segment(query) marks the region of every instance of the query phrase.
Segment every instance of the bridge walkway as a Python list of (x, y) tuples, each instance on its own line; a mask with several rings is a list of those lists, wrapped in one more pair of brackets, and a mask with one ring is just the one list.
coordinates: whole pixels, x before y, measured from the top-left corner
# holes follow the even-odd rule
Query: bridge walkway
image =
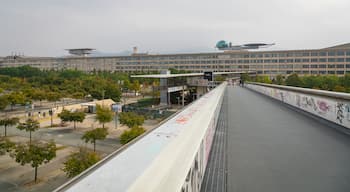
[[(212, 156), (219, 155), (220, 157), (211, 157), (207, 169), (201, 191), (213, 191), (246, 192), (291, 192), (316, 191), (320, 192), (339, 191), (350, 191), (350, 137), (310, 117), (292, 109), (272, 99), (244, 88), (236, 87), (228, 87), (220, 116), (224, 123), (219, 123), (218, 132), (215, 137), (215, 141)], [(212, 163), (213, 159), (218, 159), (228, 165), (222, 166), (217, 163)], [(217, 178), (220, 173), (224, 173), (225, 182)], [(213, 188), (224, 183), (225, 187)], [(221, 135), (223, 131), (227, 137)], [(226, 143), (226, 145), (219, 144), (217, 143)], [(210, 173), (215, 175), (210, 177)], [(216, 171), (207, 171), (211, 169)]]

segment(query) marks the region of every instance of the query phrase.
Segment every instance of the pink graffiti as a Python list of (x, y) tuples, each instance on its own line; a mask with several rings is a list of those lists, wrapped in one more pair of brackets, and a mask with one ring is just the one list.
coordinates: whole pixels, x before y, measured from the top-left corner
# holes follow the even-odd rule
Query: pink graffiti
[(184, 116), (180, 116), (180, 117), (176, 119), (176, 122), (179, 124), (186, 124), (189, 119), (188, 117)]
[(329, 111), (330, 107), (325, 101), (317, 101), (318, 108), (323, 112), (325, 112)]

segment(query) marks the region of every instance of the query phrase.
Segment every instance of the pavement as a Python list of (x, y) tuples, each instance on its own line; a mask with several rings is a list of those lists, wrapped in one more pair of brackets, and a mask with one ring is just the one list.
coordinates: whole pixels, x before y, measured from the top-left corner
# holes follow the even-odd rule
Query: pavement
[[(226, 94), (227, 118), (223, 120), (227, 122), (227, 137), (222, 137), (227, 143), (226, 149), (221, 153), (221, 158), (226, 158), (227, 162), (227, 167), (223, 167), (223, 171), (226, 175), (227, 191), (234, 192), (278, 192), (282, 191), (287, 192), (308, 192), (312, 191), (323, 192), (343, 192), (350, 191), (350, 136), (338, 131), (333, 128), (321, 123), (318, 119), (311, 118), (280, 103), (262, 95), (244, 88), (228, 86)], [(225, 187), (214, 191), (225, 191)], [(222, 142), (220, 139), (214, 142)], [(210, 161), (208, 165), (214, 165)], [(206, 174), (209, 174), (208, 168)]]
[[(0, 192), (21, 191), (51, 191), (69, 180), (62, 171), (63, 163), (72, 152), (77, 150), (79, 146), (85, 146), (88, 148), (93, 149), (93, 144), (89, 143), (87, 144), (80, 139), (84, 133), (84, 132), (98, 127), (102, 127), (95, 119), (95, 115), (88, 114), (83, 123), (77, 123), (77, 128), (73, 129), (73, 123), (66, 123), (66, 127), (60, 127), (48, 128), (51, 123), (50, 117), (38, 118), (41, 125), (40, 129), (32, 133), (32, 139), (47, 141), (53, 140), (60, 146), (65, 146), (57, 152), (57, 157), (53, 159), (50, 163), (40, 166), (38, 170), (38, 176), (40, 181), (36, 184), (32, 183), (34, 172), (30, 165), (21, 166), (12, 159), (8, 155), (0, 156)], [(115, 128), (115, 122), (113, 121), (105, 125), (108, 129), (109, 134), (105, 140), (98, 140), (96, 144), (96, 151), (103, 157), (118, 149), (121, 145), (119, 142), (119, 137), (122, 132), (128, 128), (119, 124)], [(16, 126), (12, 126), (7, 128), (8, 137), (11, 141), (20, 142), (24, 142), (29, 141), (29, 132), (21, 131), (16, 128)], [(146, 120), (143, 126), (146, 130), (158, 125), (159, 120)], [(54, 124), (60, 124), (60, 118), (54, 118)], [(134, 102), (132, 100), (128, 102)], [(24, 119), (21, 120), (23, 123)]]

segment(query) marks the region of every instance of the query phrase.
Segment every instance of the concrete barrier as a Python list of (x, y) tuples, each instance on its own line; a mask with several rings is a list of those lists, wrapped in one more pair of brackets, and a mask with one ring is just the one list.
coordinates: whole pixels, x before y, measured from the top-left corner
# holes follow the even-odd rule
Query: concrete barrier
[(195, 192), (200, 191), (201, 184), (203, 179), (211, 148), (223, 97), (226, 86), (226, 82), (206, 94), (154, 130), (130, 145), (130, 146), (119, 153), (115, 153), (109, 156), (96, 165), (56, 190), (57, 191), (135, 191), (152, 192), (156, 191), (163, 192), (178, 192), (182, 191)]
[(312, 114), (316, 116), (337, 124), (348, 129), (350, 128), (350, 94), (344, 93), (319, 90), (277, 85), (258, 83), (247, 83), (246, 87), (253, 90), (273, 98), (282, 102), (290, 105), (304, 111)]

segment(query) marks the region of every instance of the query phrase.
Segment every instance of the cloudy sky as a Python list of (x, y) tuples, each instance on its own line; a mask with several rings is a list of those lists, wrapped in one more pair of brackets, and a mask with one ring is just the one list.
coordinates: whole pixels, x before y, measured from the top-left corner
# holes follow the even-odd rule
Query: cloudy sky
[(138, 46), (140, 51), (155, 53), (167, 53), (215, 51), (214, 47), (216, 42), (221, 39), (231, 41), (235, 44), (257, 42), (276, 43), (274, 49), (289, 49), (320, 48), (342, 43), (350, 43), (350, 0), (344, 0), (189, 0), (60, 0), (0, 0), (0, 56), (9, 55), (13, 52), (22, 52), (26, 55), (35, 56), (60, 56), (64, 54), (64, 49), (71, 48), (92, 47), (102, 52), (115, 53), (131, 50), (133, 46)]

